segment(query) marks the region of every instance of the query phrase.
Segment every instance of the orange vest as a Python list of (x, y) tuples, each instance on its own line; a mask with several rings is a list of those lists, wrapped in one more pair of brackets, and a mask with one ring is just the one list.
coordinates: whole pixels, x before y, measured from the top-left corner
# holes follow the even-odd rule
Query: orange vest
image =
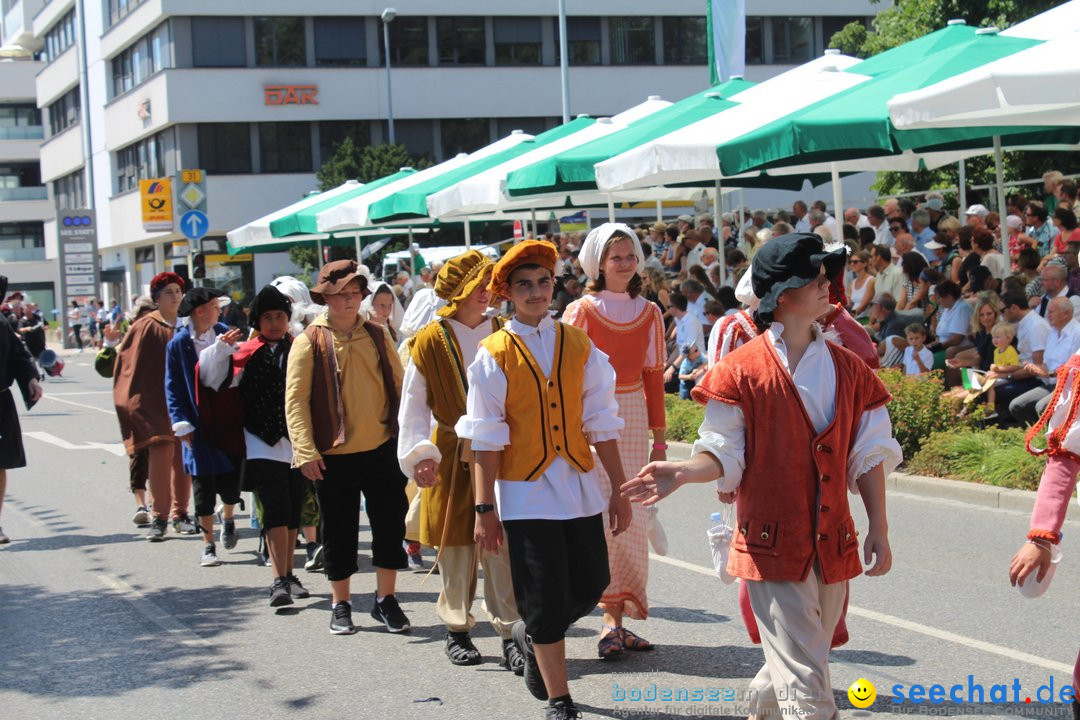
[(589, 358), (592, 345), (587, 335), (580, 329), (556, 322), (556, 344), (551, 378), (545, 375), (521, 339), (504, 329), (492, 334), (481, 343), (496, 361), (506, 377), (508, 390), (505, 403), (505, 418), (509, 428), (509, 443), (503, 451), (498, 476), (502, 480), (531, 481), (538, 479), (558, 455), (582, 472), (589, 472), (593, 467), (591, 448), (582, 428), (585, 365)]
[(834, 421), (820, 434), (815, 432), (790, 375), (782, 364), (767, 335), (761, 335), (723, 358), (691, 392), (701, 404), (713, 400), (740, 407), (746, 420), (745, 469), (737, 497), (737, 524), (727, 567), (729, 574), (754, 581), (804, 581), (817, 559), (824, 583), (843, 582), (860, 574), (859, 542), (847, 499), (847, 465), (863, 412), (883, 406), (892, 398), (882, 383), (857, 355), (828, 341), (836, 369), (836, 405)]

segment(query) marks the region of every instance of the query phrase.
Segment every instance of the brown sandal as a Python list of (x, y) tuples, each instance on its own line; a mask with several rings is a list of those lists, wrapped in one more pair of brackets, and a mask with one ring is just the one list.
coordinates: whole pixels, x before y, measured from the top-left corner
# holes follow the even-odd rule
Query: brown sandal
[(655, 645), (625, 628), (621, 626), (619, 629), (624, 649), (632, 651), (650, 651), (654, 649)]
[(600, 638), (598, 645), (598, 654), (600, 658), (607, 658), (621, 655), (624, 649), (623, 637), (619, 627), (613, 627), (606, 624), (602, 626), (609, 631)]

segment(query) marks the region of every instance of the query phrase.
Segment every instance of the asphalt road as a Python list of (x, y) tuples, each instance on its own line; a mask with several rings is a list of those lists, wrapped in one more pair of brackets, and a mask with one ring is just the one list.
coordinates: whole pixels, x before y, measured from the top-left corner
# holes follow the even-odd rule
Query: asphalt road
[[(299, 573), (313, 594), (288, 615), (275, 615), (266, 605), (270, 571), (255, 562), (256, 535), (243, 520), (240, 543), (219, 568), (200, 568), (201, 541), (169, 534), (169, 541), (151, 546), (129, 520), (133, 509), (108, 381), (94, 374), (88, 354), (70, 358), (64, 379), (46, 383), (46, 399), (22, 418), (30, 468), (9, 472), (9, 492), (0, 521), (13, 542), (0, 550), (0, 718), (99, 718), (111, 720), (152, 717), (247, 718), (539, 718), (544, 712), (518, 679), (498, 666), (499, 642), (480, 612), (475, 637), (486, 663), (472, 668), (452, 667), (442, 653), (443, 630), (434, 611), (439, 579), (402, 573), (398, 596), (414, 625), (411, 634), (392, 637), (367, 616), (374, 588), (365, 529), (361, 533), (361, 572), (354, 580), (354, 615), (362, 631), (348, 638), (329, 635), (329, 588), (324, 576)], [(1080, 577), (1074, 557), (1076, 524), (1066, 524), (1065, 558), (1046, 596), (1028, 601), (1007, 584), (1007, 565), (1027, 530), (1025, 514), (893, 492), (888, 501), (895, 568), (885, 577), (853, 580), (849, 624), (852, 640), (832, 655), (832, 684), (844, 717), (898, 714), (1068, 715), (1066, 706), (1038, 704), (1036, 691), (1053, 680), (1055, 696), (1068, 682), (1078, 643)], [(683, 489), (660, 508), (671, 551), (651, 564), (649, 621), (630, 625), (660, 648), (612, 662), (595, 659), (600, 617), (589, 618), (571, 629), (568, 646), (572, 693), (587, 717), (740, 716), (737, 698), (763, 661), (760, 649), (750, 644), (738, 615), (735, 586), (724, 586), (712, 573), (704, 532), (717, 505), (712, 490), (704, 486)], [(1007, 703), (997, 705), (892, 703), (894, 686), (961, 686), (965, 701), (970, 674), (989, 700), (993, 684), (1008, 685)], [(861, 677), (876, 685), (878, 698), (865, 712), (851, 707), (846, 688)], [(702, 689), (703, 700), (632, 701), (634, 689), (648, 693), (655, 686), (658, 692)], [(736, 701), (709, 700), (709, 690), (723, 698), (730, 687)]]

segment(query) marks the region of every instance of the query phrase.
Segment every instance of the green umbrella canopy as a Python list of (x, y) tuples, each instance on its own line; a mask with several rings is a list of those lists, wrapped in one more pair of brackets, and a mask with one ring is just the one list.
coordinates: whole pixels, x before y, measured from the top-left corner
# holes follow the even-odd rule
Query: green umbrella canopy
[(276, 238), (285, 238), (291, 235), (319, 233), (316, 223), (316, 218), (319, 213), (339, 204), (372, 191), (380, 187), (396, 181), (413, 174), (415, 170), (409, 168), (358, 186), (355, 190), (339, 194), (322, 202), (311, 205), (299, 211), (271, 221), (270, 226), (271, 234)]
[(544, 132), (531, 139), (525, 140), (505, 150), (488, 155), (388, 196), (373, 203), (369, 209), (369, 218), (374, 222), (385, 222), (428, 217), (427, 197), (435, 193), (520, 155), (584, 129), (594, 123), (595, 119), (587, 117), (580, 117)]
[[(719, 145), (717, 151), (723, 174), (730, 175), (769, 168), (897, 154), (903, 149), (895, 139), (898, 133), (892, 125), (886, 102), (896, 94), (917, 89), (1035, 45), (1041, 41), (982, 32), (964, 25), (951, 25), (923, 37), (879, 54), (841, 72), (869, 75), (872, 79), (777, 120), (761, 128)], [(932, 136), (929, 131), (918, 140), (927, 145), (937, 138), (947, 143), (947, 135)]]
[(595, 164), (734, 106), (736, 102), (730, 99), (754, 84), (740, 78), (730, 80), (681, 100), (631, 123), (625, 128), (549, 158), (510, 172), (507, 177), (507, 192), (511, 197), (597, 189)]

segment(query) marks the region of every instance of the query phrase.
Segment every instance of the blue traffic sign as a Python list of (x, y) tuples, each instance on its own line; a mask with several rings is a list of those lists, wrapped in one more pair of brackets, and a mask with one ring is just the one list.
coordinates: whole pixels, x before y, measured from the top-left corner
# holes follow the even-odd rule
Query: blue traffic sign
[(180, 220), (180, 228), (183, 235), (192, 241), (197, 241), (204, 237), (207, 233), (209, 228), (209, 222), (206, 214), (198, 210), (190, 210), (184, 213)]

